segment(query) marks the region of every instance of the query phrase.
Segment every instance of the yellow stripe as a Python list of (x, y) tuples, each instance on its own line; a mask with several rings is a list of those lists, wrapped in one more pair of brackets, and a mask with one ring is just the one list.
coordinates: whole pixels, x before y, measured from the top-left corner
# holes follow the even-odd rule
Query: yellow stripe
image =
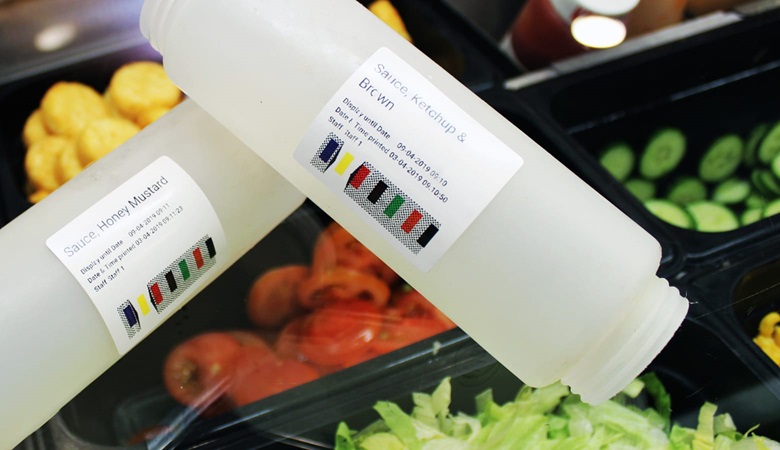
[(354, 159), (353, 155), (347, 152), (340, 161), (334, 169), (337, 174), (343, 175), (346, 170), (351, 163)]
[(137, 302), (141, 310), (141, 312), (143, 316), (147, 315), (150, 311), (150, 309), (145, 297), (142, 293), (137, 299)]

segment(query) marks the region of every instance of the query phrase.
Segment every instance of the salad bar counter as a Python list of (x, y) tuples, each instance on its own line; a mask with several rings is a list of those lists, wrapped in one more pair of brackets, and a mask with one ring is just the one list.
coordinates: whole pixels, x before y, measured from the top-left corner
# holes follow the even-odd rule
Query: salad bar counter
[[(612, 400), (595, 406), (584, 403), (561, 384), (531, 390), (319, 208), (308, 201), (216, 280), (64, 407), (51, 421), (19, 445), (19, 449), (197, 448), (201, 449), (290, 448), (354, 450), (407, 449), (687, 448), (780, 449), (780, 227), (780, 22), (780, 10), (770, 9), (695, 35), (562, 72), (527, 72), (472, 22), (443, 0), (392, 0), (391, 10), (371, 9), (388, 24), (408, 33), (409, 40), (656, 238), (664, 251), (659, 272), (690, 301), (690, 312), (673, 339), (642, 375)], [(52, 139), (52, 124), (35, 124), (34, 114), (47, 114), (43, 100), (59, 82), (78, 84), (101, 102), (101, 114), (142, 129), (148, 122), (117, 110), (111, 86), (120, 70), (140, 61), (156, 70), (161, 58), (143, 39), (129, 38), (73, 56), (53, 58), (33, 71), (0, 72), (0, 226), (13, 220), (58, 186), (41, 183), (40, 172), (61, 177), (64, 157), (33, 160), (36, 139)], [(147, 105), (160, 90), (148, 89), (151, 78), (144, 78), (138, 89)], [(88, 144), (76, 140), (73, 152)]]

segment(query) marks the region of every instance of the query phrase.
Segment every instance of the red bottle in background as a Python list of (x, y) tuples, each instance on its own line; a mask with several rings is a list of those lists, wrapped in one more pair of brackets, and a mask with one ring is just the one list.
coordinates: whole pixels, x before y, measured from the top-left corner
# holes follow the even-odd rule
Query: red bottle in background
[(639, 4), (631, 13), (626, 23), (629, 38), (658, 30), (678, 23), (684, 20), (685, 12), (688, 0), (640, 0)]
[(573, 20), (579, 16), (598, 15), (620, 18), (632, 10), (639, 0), (527, 0), (511, 28), (509, 37), (513, 53), (520, 63), (529, 70), (538, 69), (558, 60), (588, 51), (590, 48), (578, 42), (572, 37), (571, 26)]

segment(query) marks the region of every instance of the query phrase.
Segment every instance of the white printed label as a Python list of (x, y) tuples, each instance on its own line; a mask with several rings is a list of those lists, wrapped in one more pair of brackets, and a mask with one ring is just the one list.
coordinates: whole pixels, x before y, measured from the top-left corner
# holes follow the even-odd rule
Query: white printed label
[(192, 178), (169, 157), (161, 157), (103, 198), (49, 238), (45, 243), (73, 275), (94, 303), (109, 330), (120, 354), (125, 354), (179, 308), (183, 302), (178, 300), (203, 282), (202, 276), (216, 265), (219, 250), (225, 247), (226, 238), (218, 218), (206, 196)]
[(319, 178), (330, 189), (343, 195), (347, 204), (383, 235), (420, 270), (429, 270), (513, 176), (523, 163), (522, 158), (462, 110), (429, 81), (387, 48), (381, 48), (352, 75), (325, 106), (308, 130), (295, 152), (296, 160)]

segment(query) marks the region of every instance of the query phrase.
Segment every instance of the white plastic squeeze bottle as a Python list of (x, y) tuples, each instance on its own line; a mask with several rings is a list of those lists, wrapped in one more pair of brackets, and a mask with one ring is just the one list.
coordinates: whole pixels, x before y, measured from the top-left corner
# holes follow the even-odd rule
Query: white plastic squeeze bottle
[(561, 380), (588, 402), (601, 402), (621, 390), (652, 361), (669, 340), (687, 313), (688, 301), (656, 274), (662, 252), (656, 240), (460, 83), (353, 0), (334, 0), (329, 2), (253, 0), (145, 0), (141, 20), (142, 32), (162, 54), (169, 77), (200, 105), (419, 290), (521, 380), (535, 387)]
[(187, 100), (1, 229), (0, 246), (5, 256), (0, 261), (0, 353), (5, 361), (0, 376), (0, 448), (12, 448), (54, 415), (58, 410), (260, 240), (305, 200), (303, 195), (191, 101)]

